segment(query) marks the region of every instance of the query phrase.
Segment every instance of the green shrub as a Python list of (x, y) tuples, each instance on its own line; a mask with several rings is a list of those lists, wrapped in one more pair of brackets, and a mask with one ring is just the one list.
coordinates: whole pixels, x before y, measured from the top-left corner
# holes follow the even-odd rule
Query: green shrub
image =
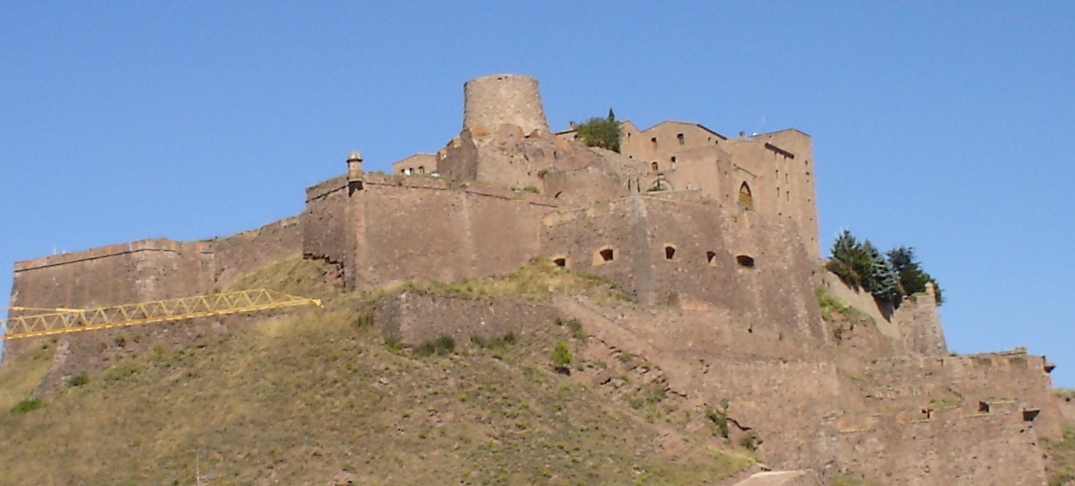
[(38, 398), (32, 398), (30, 399), (22, 400), (11, 409), (11, 413), (16, 414), (24, 414), (42, 407), (42, 400)]
[(87, 374), (83, 372), (79, 372), (67, 378), (66, 383), (68, 387), (78, 387), (87, 384), (89, 381)]
[(580, 142), (589, 147), (598, 147), (610, 150), (616, 152), (620, 152), (621, 138), (621, 128), (619, 123), (615, 118), (614, 111), (610, 108), (609, 112), (607, 117), (603, 119), (598, 117), (590, 118), (587, 122), (579, 124), (571, 122), (571, 127), (575, 130)]
[(565, 367), (572, 362), (572, 355), (566, 342), (561, 339), (557, 343), (550, 354), (550, 358), (555, 366), (559, 368)]
[(706, 409), (706, 416), (714, 425), (717, 429), (718, 435), (724, 438), (729, 438), (729, 420), (727, 414), (727, 406), (722, 403), (722, 407), (721, 409), (710, 407)]
[(421, 357), (426, 357), (434, 355), (444, 355), (451, 354), (455, 348), (455, 340), (450, 336), (446, 335), (442, 335), (432, 341), (424, 343), (414, 350), (414, 355)]
[(374, 323), (374, 312), (370, 310), (358, 314), (354, 322), (354, 327), (358, 328), (362, 328), (371, 327)]
[(588, 335), (583, 328), (581, 322), (577, 319), (564, 320), (558, 317), (555, 321), (556, 325), (563, 327), (564, 325), (570, 330), (573, 337), (582, 340), (586, 339)]
[(473, 335), (470, 341), (479, 347), (486, 349), (499, 349), (514, 344), (516, 341), (515, 333), (509, 332), (501, 336), (487, 339), (477, 335)]
[(126, 363), (114, 366), (105, 371), (102, 378), (106, 381), (118, 381), (133, 375), (138, 372), (138, 366), (132, 363)]
[(744, 448), (751, 451), (755, 451), (757, 447), (757, 437), (752, 433), (742, 436), (739, 441), (739, 445)]

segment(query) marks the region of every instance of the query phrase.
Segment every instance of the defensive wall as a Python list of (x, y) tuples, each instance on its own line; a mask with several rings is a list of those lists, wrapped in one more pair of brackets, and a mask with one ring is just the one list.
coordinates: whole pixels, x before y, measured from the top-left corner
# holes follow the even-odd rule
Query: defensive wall
[(307, 208), (302, 217), (304, 229), (303, 254), (342, 265), (348, 288), (356, 289), (402, 281), (453, 280), (457, 278), (505, 274), (541, 255), (539, 233), (541, 214), (556, 206), (548, 198), (522, 191), (515, 191), (473, 183), (456, 185), (440, 179), (419, 177), (397, 177), (365, 173), (360, 190), (341, 176), (310, 188), (307, 192)]
[(10, 303), (14, 307), (55, 308), (83, 308), (177, 298), (203, 293), (215, 287), (226, 286), (234, 278), (284, 256), (297, 253), (302, 245), (298, 218), (287, 218), (253, 230), (215, 239), (191, 242), (183, 242), (166, 239), (149, 239), (16, 262)]
[(1033, 429), (1020, 415), (1001, 412), (968, 414), (959, 409), (935, 410), (927, 416), (912, 418), (895, 414), (870, 414), (829, 419), (817, 436), (816, 442), (824, 467), (829, 471), (869, 471), (871, 476), (888, 485), (943, 484), (1008, 485), (1046, 485), (1043, 460), (1038, 438)]

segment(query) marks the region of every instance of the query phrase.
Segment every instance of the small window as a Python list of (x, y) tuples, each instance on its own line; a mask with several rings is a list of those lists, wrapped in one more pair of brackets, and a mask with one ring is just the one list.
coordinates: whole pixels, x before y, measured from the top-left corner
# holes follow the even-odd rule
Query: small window
[(673, 260), (676, 250), (674, 247), (669, 245), (670, 246), (665, 246), (664, 251), (665, 249), (665, 256), (666, 260)]
[(716, 265), (716, 253), (712, 251), (707, 251), (706, 254), (707, 263), (711, 265)]
[(755, 268), (755, 259), (747, 255), (739, 255), (735, 257), (739, 266), (746, 268)]
[(652, 148), (656, 149), (658, 146), (658, 142), (656, 137), (652, 137), (654, 138), (651, 138), (651, 144)]
[(747, 183), (743, 182), (740, 187), (738, 200), (739, 204), (743, 209), (748, 210), (752, 210), (753, 206), (752, 193)]
[(566, 267), (566, 258), (556, 258), (552, 260), (554, 264), (559, 267)]
[(676, 156), (672, 156), (671, 155), (670, 160), (673, 164), (676, 163), (677, 159)]
[(599, 250), (599, 255), (604, 262), (614, 261), (614, 250), (610, 248)]
[(1040, 409), (1025, 409), (1022, 411), (1023, 421), (1029, 422), (1035, 420), (1040, 413)]
[(659, 166), (658, 162), (655, 161), (651, 163), (651, 169), (654, 173), (655, 172), (659, 171)]
[(424, 174), (425, 172), (425, 167), (423, 166), (419, 166), (418, 169), (418, 173), (420, 174)]
[(678, 135), (677, 133), (677, 138), (678, 142), (680, 145), (684, 145), (685, 143), (685, 137), (683, 133), (679, 133)]
[(987, 402), (981, 401), (979, 401), (978, 412), (981, 413), (990, 413), (990, 406)]

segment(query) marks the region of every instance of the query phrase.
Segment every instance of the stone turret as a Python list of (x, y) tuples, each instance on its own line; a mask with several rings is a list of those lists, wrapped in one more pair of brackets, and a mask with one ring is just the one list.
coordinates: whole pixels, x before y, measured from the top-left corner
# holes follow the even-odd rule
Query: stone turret
[(469, 130), (475, 136), (481, 136), (495, 132), (502, 125), (513, 125), (519, 127), (525, 135), (537, 130), (549, 131), (540, 96), (538, 81), (530, 76), (511, 74), (487, 75), (470, 80), (464, 86), (464, 94), (465, 100), (463, 130)]
[(362, 179), (363, 169), (363, 158), (360, 152), (356, 151), (352, 151), (347, 158), (348, 179), (352, 181)]

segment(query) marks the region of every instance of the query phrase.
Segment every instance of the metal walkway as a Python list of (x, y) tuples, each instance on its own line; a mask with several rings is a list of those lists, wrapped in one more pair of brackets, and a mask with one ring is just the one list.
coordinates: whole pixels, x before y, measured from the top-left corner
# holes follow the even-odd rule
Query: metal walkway
[[(299, 297), (265, 289), (257, 289), (167, 300), (85, 309), (32, 309), (38, 313), (10, 318), (3, 322), (4, 333), (0, 340), (9, 340), (162, 322), (224, 315), (306, 305), (321, 306), (321, 300)], [(31, 310), (27, 308), (11, 308), (18, 310)]]

